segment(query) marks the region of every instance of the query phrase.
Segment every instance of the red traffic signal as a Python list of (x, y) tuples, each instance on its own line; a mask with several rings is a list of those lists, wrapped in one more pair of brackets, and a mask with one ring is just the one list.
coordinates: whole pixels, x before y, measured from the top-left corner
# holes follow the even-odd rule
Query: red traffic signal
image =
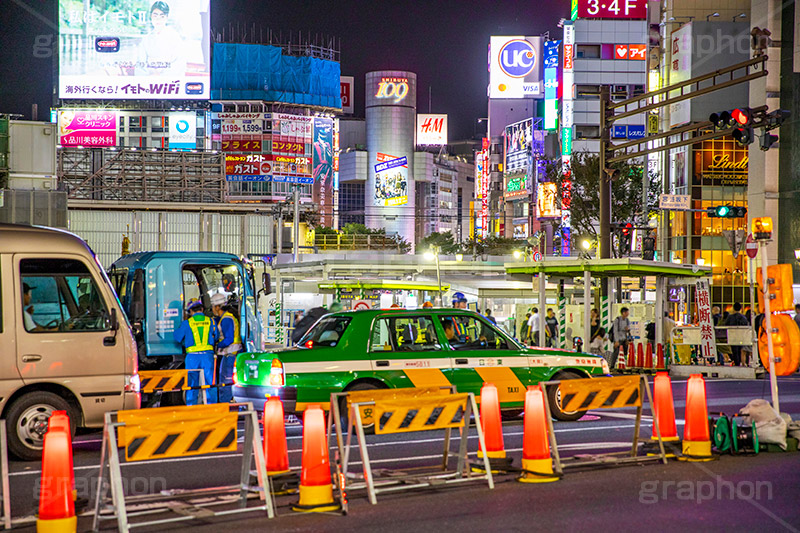
[(738, 108), (731, 111), (731, 116), (733, 120), (737, 123), (742, 126), (748, 125), (751, 119), (752, 115), (750, 108)]
[(633, 228), (633, 224), (631, 223), (626, 223), (622, 228), (622, 234), (626, 236), (630, 234), (630, 233)]

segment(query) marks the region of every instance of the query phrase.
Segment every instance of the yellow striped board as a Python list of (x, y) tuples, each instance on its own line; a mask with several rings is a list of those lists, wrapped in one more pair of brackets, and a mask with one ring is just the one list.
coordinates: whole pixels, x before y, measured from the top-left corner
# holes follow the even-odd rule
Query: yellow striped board
[(585, 379), (564, 380), (560, 382), (561, 409), (566, 412), (582, 411), (592, 409), (606, 409), (628, 407), (639, 407), (642, 403), (640, 388), (642, 378), (638, 375), (631, 376), (609, 377)]
[(188, 381), (188, 370), (184, 369), (176, 369), (174, 370), (161, 370), (139, 371), (139, 376), (141, 385), (139, 390), (143, 393), (152, 393), (158, 391), (186, 390)]
[(118, 411), (117, 416), (118, 421), (125, 424), (119, 428), (118, 446), (125, 448), (126, 461), (136, 461), (165, 458), (183, 457), (213, 453), (237, 451), (237, 425), (238, 413), (230, 410), (229, 406), (225, 404), (206, 405), (152, 408), (143, 410)]
[[(429, 386), (427, 387), (422, 387), (398, 389), (374, 389), (348, 392), (347, 397), (347, 409), (349, 414), (351, 404), (386, 400), (412, 398), (416, 398), (431, 395), (449, 394), (449, 390), (443, 388), (438, 386)], [(373, 417), (374, 407), (370, 405), (365, 406), (360, 406), (360, 412), (363, 425), (367, 426), (374, 423)], [(448, 381), (444, 386), (449, 388), (450, 385)]]
[(446, 394), (430, 395), (408, 398), (389, 399), (376, 401), (374, 408), (375, 430), (375, 434), (386, 434), (428, 430), (463, 427), (465, 415), (469, 394)]
[(404, 371), (406, 375), (410, 380), (414, 386), (418, 388), (423, 387), (448, 387), (452, 385), (440, 368), (418, 368), (416, 369), (405, 369)]
[(485, 383), (492, 383), (497, 387), (499, 400), (501, 403), (516, 402), (524, 402), (527, 389), (510, 367), (495, 366), (497, 367), (475, 367), (474, 369)]

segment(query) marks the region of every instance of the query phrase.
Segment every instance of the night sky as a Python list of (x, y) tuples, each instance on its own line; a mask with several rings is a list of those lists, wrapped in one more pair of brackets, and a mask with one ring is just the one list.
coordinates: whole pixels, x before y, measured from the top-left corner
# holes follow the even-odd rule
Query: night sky
[[(428, 112), (428, 86), (432, 96), (432, 112), (449, 114), (451, 140), (473, 137), (477, 118), (486, 116), (487, 48), (490, 35), (537, 35), (549, 30), (556, 39), (558, 19), (568, 16), (570, 0), (488, 1), (455, 0), (443, 1), (324, 1), (212, 0), (212, 27), (218, 31), (236, 24), (282, 32), (285, 41), (290, 32), (334, 37), (341, 40), (341, 74), (355, 76), (355, 114), (363, 117), (365, 73), (372, 70), (390, 69), (414, 71), (418, 76), (418, 112)], [(48, 119), (51, 100), (53, 66), (48, 43), (55, 43), (55, 0), (0, 0), (0, 113), (17, 113), (31, 119), (31, 104), (38, 103), (40, 119)]]

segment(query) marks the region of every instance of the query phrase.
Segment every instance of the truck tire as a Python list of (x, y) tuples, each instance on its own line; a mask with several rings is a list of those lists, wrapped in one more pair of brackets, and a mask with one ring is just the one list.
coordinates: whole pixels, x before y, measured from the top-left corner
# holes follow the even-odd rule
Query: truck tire
[(8, 432), (8, 448), (11, 454), (23, 461), (40, 461), (42, 452), (44, 435), (47, 430), (48, 420), (53, 411), (64, 410), (69, 415), (70, 421), (71, 437), (74, 437), (75, 433), (77, 416), (70, 404), (62, 397), (54, 393), (43, 391), (34, 391), (19, 397), (8, 409), (6, 417)]
[[(561, 410), (560, 403), (560, 387), (551, 387), (548, 388), (548, 401), (550, 405), (551, 413), (554, 418), (561, 421), (577, 421), (585, 415), (586, 411), (565, 412)], [(580, 379), (583, 377), (571, 372), (565, 372), (555, 377), (560, 380), (575, 379)]]

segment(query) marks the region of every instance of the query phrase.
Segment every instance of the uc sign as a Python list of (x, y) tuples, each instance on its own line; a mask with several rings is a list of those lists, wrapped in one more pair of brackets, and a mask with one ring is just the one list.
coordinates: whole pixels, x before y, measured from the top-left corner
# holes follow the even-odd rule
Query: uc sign
[(378, 84), (378, 88), (374, 98), (381, 99), (392, 99), (393, 97), (395, 104), (405, 99), (409, 91), (409, 86), (407, 78), (382, 78)]
[(508, 42), (500, 49), (499, 56), (499, 64), (503, 72), (510, 77), (517, 78), (522, 78), (529, 74), (534, 68), (536, 64), (536, 55), (533, 46), (527, 41), (523, 39), (515, 39)]

